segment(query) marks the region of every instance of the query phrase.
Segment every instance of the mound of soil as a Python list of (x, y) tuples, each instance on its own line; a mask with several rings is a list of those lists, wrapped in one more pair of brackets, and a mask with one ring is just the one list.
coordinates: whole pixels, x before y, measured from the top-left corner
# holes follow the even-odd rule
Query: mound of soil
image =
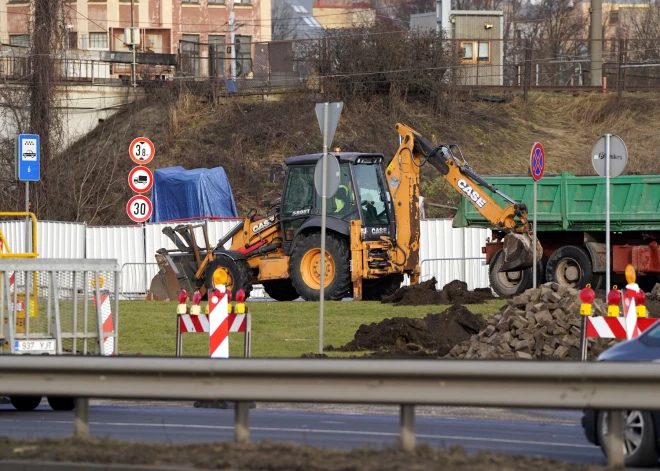
[(397, 317), (366, 325), (361, 325), (355, 335), (353, 340), (344, 346), (337, 349), (339, 351), (354, 351), (369, 350), (381, 352), (375, 356), (383, 356), (385, 352), (390, 352), (385, 356), (428, 356), (429, 352), (433, 356), (445, 356), (457, 344), (469, 339), (486, 327), (487, 323), (479, 316), (472, 314), (466, 307), (455, 305), (439, 314), (429, 314), (423, 318), (409, 318)]
[(413, 286), (406, 286), (397, 290), (391, 295), (383, 298), (382, 302), (393, 304), (396, 306), (407, 305), (458, 304), (481, 304), (493, 297), (490, 289), (477, 289), (474, 291), (469, 291), (465, 282), (457, 280), (452, 281), (445, 285), (441, 291), (436, 290), (437, 279), (433, 278), (432, 279)]

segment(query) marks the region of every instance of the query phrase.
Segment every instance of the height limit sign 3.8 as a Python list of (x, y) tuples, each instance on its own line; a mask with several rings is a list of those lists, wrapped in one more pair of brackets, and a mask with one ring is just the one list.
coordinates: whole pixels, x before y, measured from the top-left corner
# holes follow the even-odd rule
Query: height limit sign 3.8
[[(129, 147), (129, 154), (132, 160), (139, 165), (131, 170), (128, 177), (128, 182), (131, 189), (137, 193), (145, 193), (149, 191), (153, 184), (153, 174), (145, 165), (152, 161), (155, 155), (155, 148), (151, 140), (145, 137), (138, 137), (132, 141)], [(143, 223), (149, 220), (153, 211), (151, 200), (143, 194), (140, 194), (131, 198), (127, 204), (126, 210), (129, 218), (138, 223)]]

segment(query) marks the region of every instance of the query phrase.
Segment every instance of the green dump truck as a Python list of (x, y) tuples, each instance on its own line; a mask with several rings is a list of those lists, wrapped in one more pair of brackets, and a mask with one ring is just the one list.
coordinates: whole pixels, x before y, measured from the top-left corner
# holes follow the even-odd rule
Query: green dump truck
[[(605, 178), (595, 176), (579, 176), (564, 173), (556, 176), (545, 176), (538, 184), (538, 239), (543, 248), (543, 258), (536, 275), (540, 282), (553, 281), (580, 289), (590, 282), (593, 288), (605, 288)], [(637, 269), (639, 286), (649, 290), (660, 278), (660, 175), (630, 175), (611, 179), (611, 242), (612, 282), (622, 284), (625, 267), (630, 263)], [(532, 269), (506, 273), (498, 271), (502, 264), (502, 232), (493, 229), (492, 237), (488, 239), (482, 249), (488, 263), (491, 286), (499, 294), (505, 296), (521, 292), (532, 286)], [(487, 181), (514, 200), (526, 203), (529, 209), (529, 220), (533, 217), (533, 180), (526, 175), (486, 176)], [(493, 228), (463, 197), (453, 223), (453, 227)], [(502, 197), (488, 192), (499, 204), (506, 204)]]

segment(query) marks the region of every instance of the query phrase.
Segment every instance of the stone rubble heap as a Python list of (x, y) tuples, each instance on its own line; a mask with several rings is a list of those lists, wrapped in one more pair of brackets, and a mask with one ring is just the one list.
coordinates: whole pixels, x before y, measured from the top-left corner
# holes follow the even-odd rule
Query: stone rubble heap
[[(536, 289), (530, 289), (508, 301), (499, 312), (488, 319), (488, 326), (466, 341), (457, 344), (446, 357), (450, 358), (481, 359), (522, 359), (579, 360), (580, 334), (581, 317), (579, 313), (580, 309), (579, 291), (554, 283), (547, 283)], [(604, 350), (618, 341), (611, 339), (588, 339), (588, 359), (594, 359)], [(592, 306), (593, 315), (606, 315), (607, 306), (603, 301), (595, 300)]]

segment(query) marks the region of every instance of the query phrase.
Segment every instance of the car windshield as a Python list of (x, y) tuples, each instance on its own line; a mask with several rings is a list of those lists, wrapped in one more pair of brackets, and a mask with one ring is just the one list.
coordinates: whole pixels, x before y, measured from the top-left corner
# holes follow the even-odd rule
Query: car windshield
[(655, 347), (660, 346), (660, 322), (656, 322), (654, 325), (647, 329), (644, 335), (638, 339), (645, 345)]
[(379, 167), (375, 164), (359, 164), (354, 166), (354, 172), (355, 178), (363, 213), (363, 224), (368, 225), (385, 225), (389, 224), (389, 219), (386, 207), (386, 203), (383, 198), (385, 193), (382, 187), (378, 171)]

